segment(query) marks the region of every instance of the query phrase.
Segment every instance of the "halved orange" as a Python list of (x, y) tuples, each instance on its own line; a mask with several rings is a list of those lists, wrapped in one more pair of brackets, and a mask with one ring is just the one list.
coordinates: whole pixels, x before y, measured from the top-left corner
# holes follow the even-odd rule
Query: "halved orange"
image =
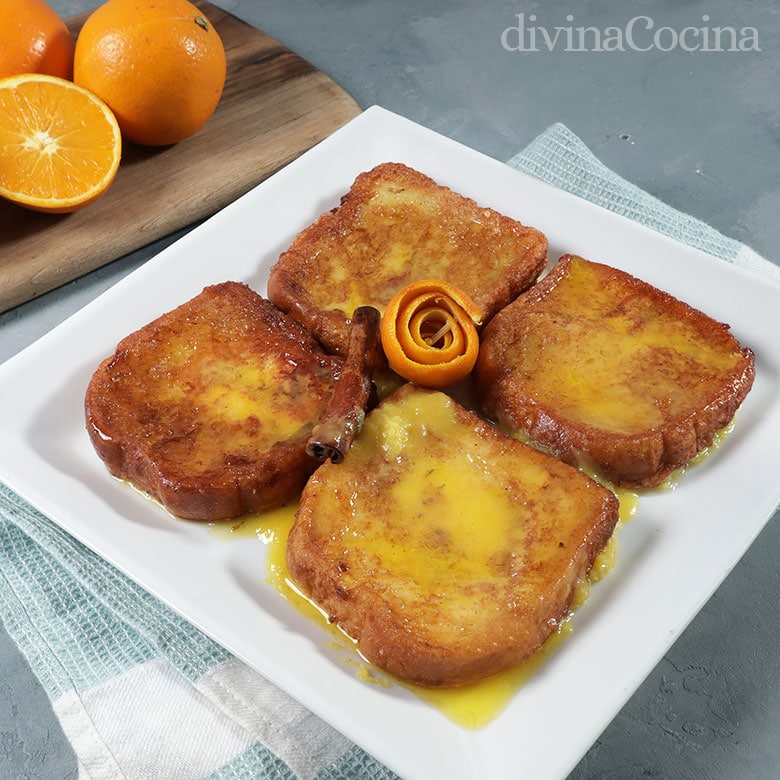
[(121, 158), (121, 135), (115, 116), (104, 102), (87, 90), (61, 78), (40, 74), (23, 74), (0, 79), (0, 196), (34, 210), (57, 213), (74, 211), (90, 203), (105, 193), (115, 177)]

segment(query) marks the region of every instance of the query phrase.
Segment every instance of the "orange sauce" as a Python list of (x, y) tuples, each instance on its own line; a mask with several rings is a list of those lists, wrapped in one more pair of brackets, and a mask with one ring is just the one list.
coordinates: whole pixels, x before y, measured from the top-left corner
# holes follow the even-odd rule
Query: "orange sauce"
[[(355, 641), (327, 620), (325, 613), (299, 591), (290, 579), (285, 562), (287, 537), (294, 521), (297, 502), (266, 513), (248, 516), (232, 522), (211, 524), (211, 532), (223, 539), (255, 537), (267, 547), (266, 581), (299, 612), (324, 627), (329, 637), (328, 646), (343, 652), (345, 665), (354, 667), (356, 678), (379, 687), (402, 686), (463, 728), (477, 730), (486, 726), (501, 713), (527, 681), (542, 667), (574, 630), (571, 617), (587, 600), (591, 587), (609, 573), (616, 563), (619, 533), (622, 527), (637, 516), (640, 493), (607, 485), (619, 499), (619, 521), (608, 544), (596, 559), (588, 577), (579, 583), (572, 602), (570, 615), (531, 658), (511, 669), (475, 684), (458, 688), (428, 689), (400, 682), (359, 656)], [(712, 445), (692, 460), (689, 466), (694, 466), (720, 445), (733, 426), (729, 426), (718, 434)], [(683, 470), (671, 476), (661, 489), (673, 489)]]
[[(294, 521), (296, 503), (270, 512), (249, 516), (233, 522), (211, 524), (211, 532), (221, 538), (257, 538), (267, 547), (266, 581), (300, 613), (324, 627), (329, 637), (328, 646), (343, 652), (345, 666), (354, 667), (356, 678), (379, 687), (402, 686), (462, 728), (477, 730), (485, 727), (501, 713), (523, 686), (544, 664), (573, 630), (571, 619), (567, 618), (532, 657), (513, 668), (477, 683), (457, 688), (429, 689), (400, 682), (359, 656), (355, 641), (328, 621), (323, 611), (301, 593), (290, 580), (285, 561), (287, 537)], [(604, 576), (616, 562), (617, 537), (614, 533), (610, 542), (594, 563), (590, 577), (579, 583), (572, 605), (573, 611), (584, 603), (590, 591), (591, 584)], [(621, 498), (621, 523), (627, 521), (636, 511), (635, 493)]]

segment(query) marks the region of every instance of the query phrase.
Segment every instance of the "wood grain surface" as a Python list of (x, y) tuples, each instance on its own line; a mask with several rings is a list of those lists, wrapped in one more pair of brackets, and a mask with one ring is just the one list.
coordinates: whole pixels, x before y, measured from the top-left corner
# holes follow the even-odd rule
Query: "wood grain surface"
[[(313, 66), (269, 36), (205, 1), (197, 3), (218, 30), (225, 46), (229, 69), (225, 89), (216, 112), (197, 134), (175, 145), (161, 148), (143, 147), (125, 142), (119, 173), (106, 195), (84, 209), (67, 215), (39, 214), (5, 202), (0, 203), (0, 311), (4, 311), (82, 275), (152, 241), (214, 213), (276, 171), (360, 113), (358, 105), (345, 91)], [(75, 37), (88, 13), (68, 20)]]

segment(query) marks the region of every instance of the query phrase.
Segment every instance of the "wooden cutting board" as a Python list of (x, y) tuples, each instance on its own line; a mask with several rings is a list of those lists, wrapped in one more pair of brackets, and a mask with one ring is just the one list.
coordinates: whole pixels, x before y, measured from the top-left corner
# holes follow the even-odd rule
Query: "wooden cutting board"
[[(208, 2), (195, 1), (218, 30), (225, 46), (228, 64), (227, 82), (217, 111), (197, 134), (175, 145), (163, 148), (147, 148), (125, 143), (120, 171), (104, 197), (78, 212), (66, 215), (39, 214), (5, 202), (0, 203), (0, 311), (6, 310), (80, 276), (161, 237), (212, 214), (300, 155), (360, 113), (360, 108), (348, 94), (320, 71), (272, 38)], [(75, 37), (88, 14), (83, 14), (67, 22)]]

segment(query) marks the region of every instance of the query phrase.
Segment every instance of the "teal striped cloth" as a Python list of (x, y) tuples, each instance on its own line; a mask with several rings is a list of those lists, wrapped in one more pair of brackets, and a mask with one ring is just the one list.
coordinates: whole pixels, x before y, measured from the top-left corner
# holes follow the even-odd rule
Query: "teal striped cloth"
[(550, 127), (522, 151), (508, 161), (508, 165), (641, 224), (690, 246), (780, 283), (780, 267), (759, 255), (749, 247), (724, 235), (705, 223), (673, 208), (616, 174), (599, 160), (575, 133), (563, 124), (558, 123)]
[[(8, 488), (0, 484), (0, 617), (43, 685), (77, 757), (81, 778), (265, 778), (333, 780), (393, 778), (393, 773), (252, 670), (25, 503)], [(675, 210), (622, 179), (600, 163), (580, 139), (561, 124), (553, 125), (509, 162), (511, 166), (727, 261), (780, 281), (780, 269), (751, 250), (706, 225)]]

